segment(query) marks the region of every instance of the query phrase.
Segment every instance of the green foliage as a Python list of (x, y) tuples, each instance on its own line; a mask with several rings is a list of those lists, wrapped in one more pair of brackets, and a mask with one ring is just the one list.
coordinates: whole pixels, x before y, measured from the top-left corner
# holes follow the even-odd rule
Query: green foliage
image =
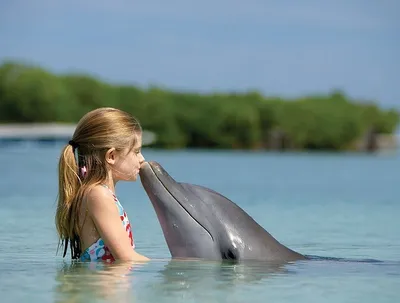
[(31, 66), (13, 62), (5, 62), (0, 68), (0, 122), (76, 122), (88, 111), (95, 108), (105, 106), (117, 107), (133, 114), (139, 119), (144, 129), (154, 132), (157, 136), (157, 141), (154, 146), (162, 148), (200, 147), (211, 148), (230, 148), (253, 149), (267, 146), (273, 133), (277, 131), (284, 134), (295, 149), (316, 149), (339, 150), (346, 149), (371, 128), (380, 133), (393, 133), (399, 122), (399, 114), (394, 110), (383, 110), (378, 108), (376, 104), (352, 102), (342, 93), (337, 91), (325, 96), (309, 96), (292, 100), (285, 100), (274, 97), (265, 97), (255, 91), (239, 94), (205, 94), (174, 92), (153, 87), (146, 90), (133, 86), (113, 85), (105, 83), (88, 75), (77, 74), (55, 75), (36, 66)]
[(72, 115), (76, 102), (68, 88), (64, 86), (61, 79), (37, 67), (27, 67), (20, 65), (14, 65), (10, 63), (6, 63), (0, 70), (0, 121), (5, 122), (38, 122), (69, 121), (72, 117)]

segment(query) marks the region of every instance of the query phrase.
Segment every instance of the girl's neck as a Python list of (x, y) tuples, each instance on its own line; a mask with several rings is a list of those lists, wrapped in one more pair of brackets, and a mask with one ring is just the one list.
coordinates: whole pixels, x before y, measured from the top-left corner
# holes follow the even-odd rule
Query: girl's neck
[(107, 180), (104, 180), (106, 181), (102, 183), (105, 185), (115, 194), (115, 188), (117, 181), (113, 179), (111, 173), (109, 173)]

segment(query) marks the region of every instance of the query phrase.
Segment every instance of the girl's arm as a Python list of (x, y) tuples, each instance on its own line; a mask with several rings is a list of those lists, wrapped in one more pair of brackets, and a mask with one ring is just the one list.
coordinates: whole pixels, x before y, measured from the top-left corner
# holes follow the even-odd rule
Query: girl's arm
[(87, 208), (100, 236), (103, 240), (105, 244), (110, 250), (116, 260), (133, 261), (142, 261), (149, 260), (148, 258), (138, 253), (132, 248), (130, 240), (127, 233), (122, 224), (119, 213), (113, 198), (105, 189), (99, 186), (95, 186), (88, 194), (86, 198)]

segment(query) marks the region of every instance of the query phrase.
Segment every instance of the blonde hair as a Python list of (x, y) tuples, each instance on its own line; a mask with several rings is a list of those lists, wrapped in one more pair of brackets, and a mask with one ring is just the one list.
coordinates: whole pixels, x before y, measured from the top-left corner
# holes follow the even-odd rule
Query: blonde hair
[[(58, 247), (64, 245), (63, 257), (65, 257), (69, 241), (71, 252), (71, 258), (75, 259), (79, 258), (81, 253), (79, 213), (81, 208), (82, 200), (87, 192), (94, 186), (105, 182), (107, 178), (107, 164), (105, 161), (105, 156), (108, 149), (115, 148), (118, 152), (127, 148), (131, 149), (136, 145), (138, 138), (142, 131), (139, 121), (131, 115), (118, 109), (106, 107), (108, 108), (99, 108), (85, 114), (78, 123), (71, 141), (62, 150), (58, 168), (59, 176), (59, 181), (58, 204), (55, 219), (56, 227), (60, 241)], [(84, 165), (87, 171), (83, 179), (79, 171)]]

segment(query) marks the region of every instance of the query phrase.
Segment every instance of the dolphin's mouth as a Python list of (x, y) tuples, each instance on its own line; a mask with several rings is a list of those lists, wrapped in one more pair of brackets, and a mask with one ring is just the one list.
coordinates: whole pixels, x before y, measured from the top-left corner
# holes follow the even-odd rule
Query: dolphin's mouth
[[(190, 211), (188, 211), (187, 206), (183, 205), (169, 189), (161, 179), (152, 164), (153, 163), (148, 162), (148, 165), (154, 175), (163, 187), (173, 199), (192, 219), (194, 221), (205, 230), (210, 237), (213, 242), (214, 238), (209, 230), (198, 220), (192, 215)], [(160, 174), (164, 174), (164, 173), (160, 167), (159, 172)], [(175, 182), (176, 184), (182, 188), (182, 191), (186, 191), (184, 190), (179, 183)], [(187, 201), (189, 202), (188, 198)]]

